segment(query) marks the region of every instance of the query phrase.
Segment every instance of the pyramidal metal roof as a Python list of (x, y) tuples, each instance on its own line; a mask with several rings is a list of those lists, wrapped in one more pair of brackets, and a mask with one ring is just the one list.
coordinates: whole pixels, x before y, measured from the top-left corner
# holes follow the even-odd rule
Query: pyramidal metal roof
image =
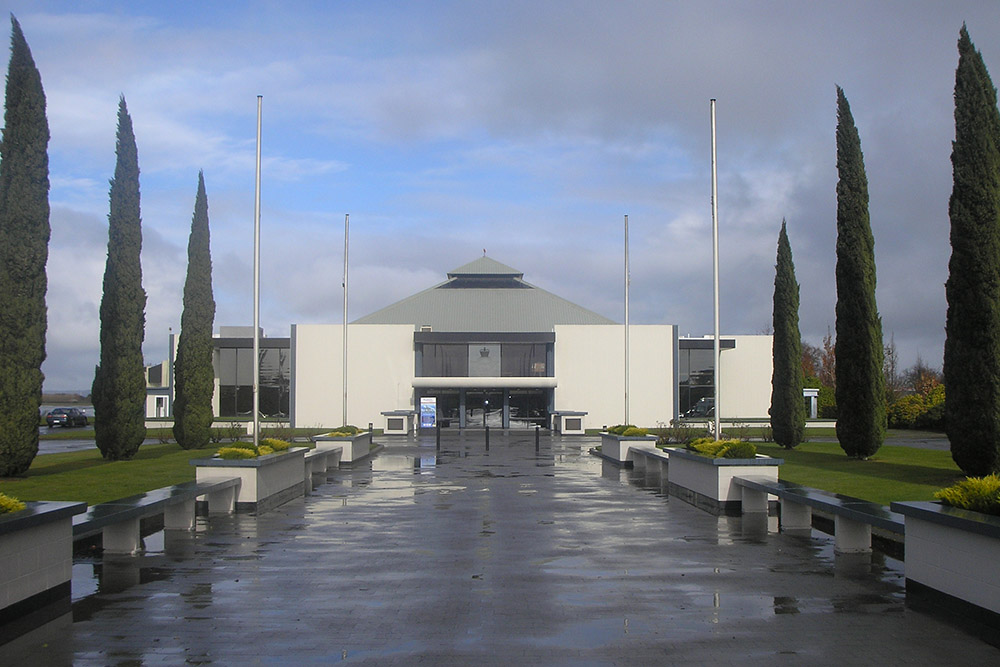
[(489, 275), (492, 276), (513, 276), (519, 279), (523, 278), (523, 273), (484, 255), (476, 260), (451, 271), (447, 275), (449, 279), (461, 276)]
[(356, 320), (354, 324), (410, 324), (417, 328), (428, 326), (435, 332), (549, 332), (558, 324), (616, 324), (614, 321), (524, 281), (522, 272), (488, 257), (484, 256), (447, 273), (446, 281)]

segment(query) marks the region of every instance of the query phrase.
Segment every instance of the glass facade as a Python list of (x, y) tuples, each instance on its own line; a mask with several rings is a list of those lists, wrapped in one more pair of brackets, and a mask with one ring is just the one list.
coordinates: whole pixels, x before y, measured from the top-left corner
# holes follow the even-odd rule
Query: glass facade
[(423, 370), (422, 375), (429, 377), (469, 377), (469, 346), (465, 344), (423, 344)]
[(549, 391), (541, 389), (525, 389), (521, 390), (509, 390), (508, 396), (509, 428), (532, 428), (537, 425), (547, 429), (549, 425)]
[[(253, 347), (220, 347), (215, 350), (216, 374), (219, 379), (219, 418), (252, 418), (253, 404)], [(289, 348), (260, 348), (259, 365), (259, 412), (263, 418), (287, 418), (289, 413), (290, 363)]]
[(424, 377), (545, 377), (549, 375), (548, 358), (550, 345), (545, 343), (464, 343), (460, 344), (422, 343), (422, 360), (418, 375)]
[(547, 375), (547, 346), (543, 344), (520, 344), (513, 343), (502, 345), (501, 356), (501, 377), (543, 377)]
[(708, 416), (708, 414), (692, 414), (696, 412), (704, 412), (712, 406), (708, 404), (714, 400), (714, 349), (686, 349), (682, 347), (678, 352), (678, 372), (679, 412), (680, 416)]

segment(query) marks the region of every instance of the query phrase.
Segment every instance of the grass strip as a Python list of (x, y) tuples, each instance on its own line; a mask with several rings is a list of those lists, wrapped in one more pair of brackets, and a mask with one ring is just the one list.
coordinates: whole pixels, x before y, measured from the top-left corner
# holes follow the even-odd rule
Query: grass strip
[(41, 455), (37, 455), (25, 478), (0, 478), (0, 491), (22, 500), (51, 500), (84, 501), (91, 505), (126, 497), (154, 489), (195, 479), (195, 468), (188, 462), (193, 459), (209, 457), (216, 452), (217, 446), (196, 450), (183, 450), (175, 444), (148, 444), (142, 446), (133, 460), (112, 462), (104, 460), (97, 449)]
[(840, 493), (884, 505), (901, 500), (932, 500), (934, 492), (965, 478), (952, 459), (950, 451), (946, 451), (887, 445), (882, 446), (875, 455), (866, 461), (848, 458), (837, 442), (807, 442), (792, 450), (786, 450), (774, 444), (758, 444), (758, 451), (763, 454), (784, 459), (785, 463), (780, 468), (779, 477), (784, 480), (836, 493)]

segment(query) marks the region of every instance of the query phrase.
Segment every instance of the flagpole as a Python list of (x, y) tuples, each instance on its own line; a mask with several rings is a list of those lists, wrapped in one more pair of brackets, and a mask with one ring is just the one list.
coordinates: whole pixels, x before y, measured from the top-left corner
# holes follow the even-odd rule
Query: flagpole
[(629, 425), (629, 297), (630, 279), (629, 256), (628, 219), (627, 213), (624, 217), (624, 231), (625, 255), (624, 259), (625, 277), (625, 327), (624, 331), (625, 341), (624, 356), (625, 360), (624, 371), (624, 396), (625, 400), (624, 423)]
[(713, 97), (710, 101), (711, 123), (711, 145), (712, 195), (711, 199), (712, 209), (713, 239), (713, 282), (714, 304), (714, 385), (714, 435), (716, 440), (720, 440), (720, 377), (721, 373), (720, 362), (721, 351), (720, 340), (719, 289), (719, 244), (718, 221), (717, 159), (716, 138), (716, 101)]
[(252, 380), (253, 404), (253, 443), (256, 448), (259, 444), (259, 361), (260, 343), (259, 337), (260, 319), (260, 221), (261, 181), (261, 135), (262, 95), (257, 95), (256, 157), (255, 184), (254, 222), (253, 308), (253, 376)]
[(344, 262), (343, 285), (344, 291), (343, 314), (343, 357), (342, 361), (343, 377), (343, 425), (348, 425), (348, 371), (347, 367), (348, 363), (348, 262), (349, 240), (349, 214), (345, 214), (344, 247)]

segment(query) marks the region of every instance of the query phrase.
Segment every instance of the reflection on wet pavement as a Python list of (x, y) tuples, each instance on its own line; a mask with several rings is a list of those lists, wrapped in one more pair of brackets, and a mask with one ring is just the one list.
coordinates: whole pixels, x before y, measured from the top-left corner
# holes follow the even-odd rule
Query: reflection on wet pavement
[(904, 605), (902, 563), (878, 554), (847, 559), (833, 554), (831, 538), (815, 532), (805, 537), (778, 533), (773, 518), (716, 517), (667, 496), (660, 476), (617, 468), (587, 453), (593, 439), (544, 436), (536, 454), (533, 435), (493, 433), (488, 453), (480, 432), (445, 437), (439, 451), (428, 441), (389, 440), (386, 449), (362, 468), (332, 472), (307, 498), (289, 503), (267, 514), (199, 517), (195, 533), (161, 532), (146, 538), (146, 553), (132, 559), (82, 559), (74, 566), (74, 623), (48, 635), (0, 647), (0, 664), (23, 659), (59, 664), (236, 663), (326, 664), (331, 662), (565, 664), (750, 662), (769, 663), (787, 654), (814, 662), (915, 662), (998, 659), (998, 650)]

